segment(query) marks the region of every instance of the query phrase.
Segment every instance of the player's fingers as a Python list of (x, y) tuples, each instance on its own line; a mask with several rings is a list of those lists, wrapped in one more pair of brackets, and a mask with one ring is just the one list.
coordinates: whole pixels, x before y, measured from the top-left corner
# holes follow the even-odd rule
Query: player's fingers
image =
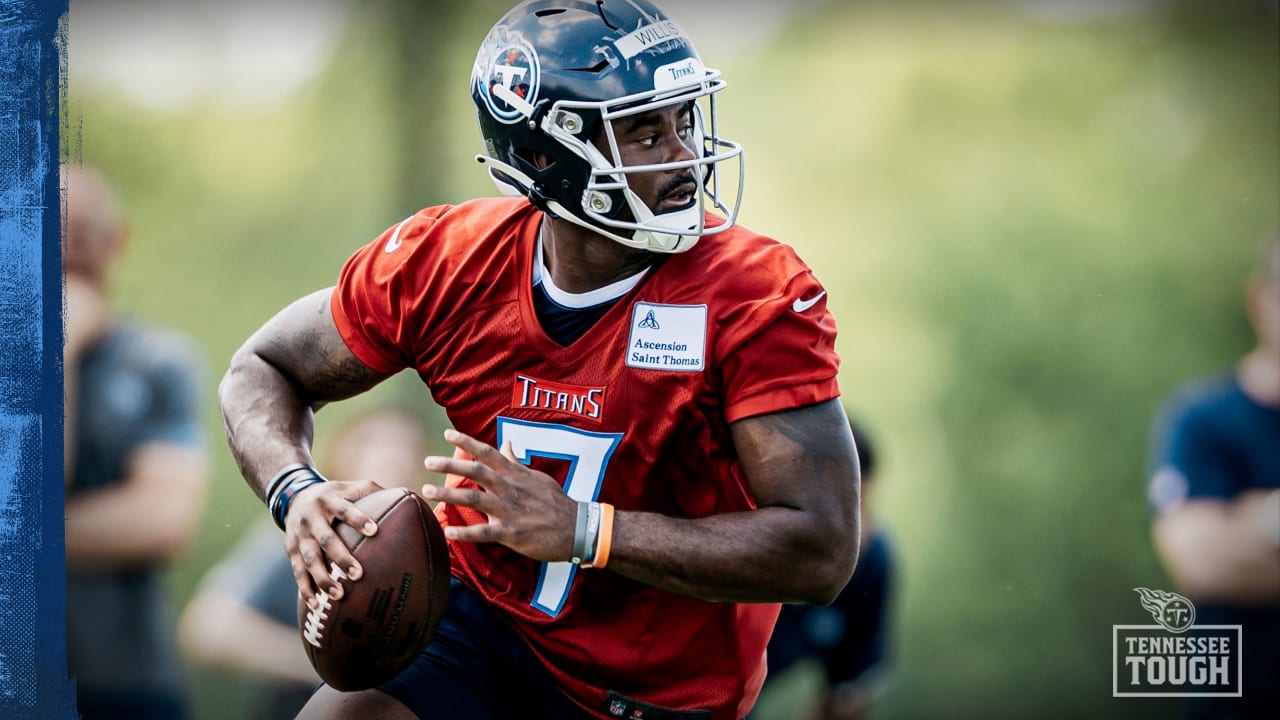
[(362, 511), (355, 505), (355, 501), (368, 495), (385, 489), (382, 485), (370, 480), (355, 481), (338, 483), (340, 500), (326, 499), (327, 509), (331, 512), (333, 517), (357, 529), (366, 536), (371, 536), (377, 532), (377, 526), (373, 517)]
[(466, 452), (483, 464), (490, 467), (498, 467), (509, 461), (494, 447), (451, 428), (444, 431), (444, 436), (447, 441)]
[(428, 484), (423, 487), (422, 492), (424, 498), (458, 506), (465, 506), (486, 514), (491, 514), (498, 509), (499, 500), (492, 494), (476, 488), (449, 488)]
[(342, 482), (338, 483), (343, 496), (350, 500), (354, 501), (373, 493), (386, 489), (384, 486), (372, 480), (362, 479)]
[(451, 540), (476, 543), (482, 543), (503, 542), (509, 532), (504, 525), (492, 523), (483, 523), (465, 526), (450, 526), (445, 529), (446, 537)]
[[(372, 517), (355, 506), (354, 501), (382, 488), (376, 483), (364, 481), (360, 482), (322, 482), (305, 487), (296, 494), (290, 503), (285, 520), (286, 526), (298, 525), (309, 529), (304, 535), (323, 536), (329, 532), (333, 520), (338, 519), (368, 536), (377, 532), (377, 526)], [(335, 559), (344, 561), (348, 559), (339, 557)], [(343, 567), (349, 567), (345, 561)]]
[(295, 549), (289, 552), (290, 567), (300, 594), (310, 609), (316, 608), (315, 590), (307, 566), (300, 553)]
[(513, 463), (518, 463), (518, 459), (515, 456), (512, 443), (510, 440), (504, 440), (500, 449), (501, 455), (509, 461)]
[(428, 456), (424, 461), (424, 465), (429, 471), (459, 475), (472, 480), (483, 487), (490, 487), (496, 483), (496, 476), (490, 468), (478, 461), (461, 459), (456, 457)]
[(298, 547), (301, 560), (310, 579), (319, 592), (328, 594), (332, 599), (341, 599), (343, 592), (341, 584), (332, 576), (324, 555), (319, 544), (312, 538), (307, 538), (299, 541)]
[(351, 553), (345, 543), (334, 529), (330, 526), (317, 532), (315, 539), (320, 546), (323, 553), (334, 564), (329, 568), (332, 575), (332, 566), (342, 568), (346, 575), (352, 580), (358, 580), (362, 573), (362, 568)]
[(377, 526), (374, 518), (358, 508), (353, 501), (343, 498), (331, 499), (327, 501), (327, 510), (332, 517), (358, 530), (365, 536), (373, 536), (377, 531)]
[[(334, 529), (331, 522), (316, 520), (323, 515), (309, 515), (300, 519), (300, 528), (305, 539), (300, 541), (299, 546), (303, 553), (303, 558), (321, 591), (328, 592), (336, 599), (341, 596), (341, 585), (330, 577), (332, 564), (337, 566), (347, 576), (354, 580), (362, 574), (362, 569), (346, 545)], [(314, 546), (318, 551), (315, 557), (306, 555), (306, 551)], [(335, 587), (339, 594), (333, 595)]]

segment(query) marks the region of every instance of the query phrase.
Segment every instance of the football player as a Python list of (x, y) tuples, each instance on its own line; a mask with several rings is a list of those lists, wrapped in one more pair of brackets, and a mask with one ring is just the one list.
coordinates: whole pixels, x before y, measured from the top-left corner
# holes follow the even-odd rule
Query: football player
[(859, 489), (856, 453), (837, 385), (836, 331), (823, 286), (789, 246), (737, 226), (743, 148), (720, 135), (715, 98), (725, 81), (703, 63), (681, 26), (646, 0), (541, 0), (521, 3), (502, 17), (483, 40), (472, 72), (472, 90), (486, 153), (478, 158), (506, 196), (424, 209), (396, 224), (348, 259), (334, 286), (302, 298), (271, 319), (236, 353), (219, 391), (229, 442), (245, 477), (281, 526), (300, 592), (313, 605), (317, 591), (341, 597), (331, 563), (359, 581), (360, 569), (330, 526), (335, 519), (372, 534), (377, 526), (352, 501), (379, 488), (375, 483), (327, 483), (310, 463), (312, 408), (361, 393), (403, 369), (414, 368), (450, 418), (454, 457), (427, 457), (426, 468), (449, 476), (445, 488), (425, 487), (450, 540), (453, 582), (446, 616), (425, 654), (403, 674), (380, 688), (344, 694), (323, 686), (301, 714), (305, 718), (743, 718), (765, 679), (765, 648), (781, 602), (828, 603), (846, 585), (857, 557)]

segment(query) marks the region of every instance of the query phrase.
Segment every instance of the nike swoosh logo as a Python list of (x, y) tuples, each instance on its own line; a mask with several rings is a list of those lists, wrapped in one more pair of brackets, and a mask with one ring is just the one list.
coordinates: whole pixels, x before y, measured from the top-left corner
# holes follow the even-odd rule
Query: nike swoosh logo
[(793, 302), (792, 307), (793, 311), (800, 313), (812, 308), (826, 293), (822, 291), (812, 298), (807, 300), (797, 299)]
[(392, 236), (387, 242), (384, 247), (384, 253), (390, 254), (402, 246), (402, 242), (400, 239), (400, 234), (403, 227), (413, 216), (404, 220), (397, 226)]

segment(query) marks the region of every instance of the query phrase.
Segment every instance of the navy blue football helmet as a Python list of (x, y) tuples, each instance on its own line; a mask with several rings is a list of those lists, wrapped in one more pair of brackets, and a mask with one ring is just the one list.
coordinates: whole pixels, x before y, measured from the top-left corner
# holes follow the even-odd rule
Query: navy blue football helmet
[[(704, 67), (691, 42), (679, 25), (647, 0), (526, 0), (507, 13), (488, 33), (478, 53), (472, 75), (471, 89), (487, 154), (477, 156), (504, 194), (528, 197), (538, 208), (631, 247), (666, 253), (687, 251), (703, 236), (728, 229), (735, 222), (742, 195), (743, 147), (718, 136), (715, 94), (726, 86), (717, 70)], [(628, 167), (622, 164), (612, 121), (671, 105), (691, 103), (693, 160)], [(702, 178), (702, 191), (690, 207), (656, 214), (627, 186), (629, 173), (670, 171), (684, 168)], [(714, 207), (727, 221), (707, 228), (705, 211)], [(719, 186), (727, 175), (736, 187), (731, 203)], [(718, 164), (736, 160), (729, 173), (717, 172)], [(544, 168), (534, 161), (535, 154), (550, 160)]]

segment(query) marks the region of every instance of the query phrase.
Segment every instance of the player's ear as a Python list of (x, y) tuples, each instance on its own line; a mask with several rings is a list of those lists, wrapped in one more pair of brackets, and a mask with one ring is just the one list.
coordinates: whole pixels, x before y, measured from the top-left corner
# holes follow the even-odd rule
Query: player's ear
[(551, 164), (551, 160), (547, 155), (540, 153), (533, 153), (532, 159), (535, 166), (540, 170), (544, 170)]

